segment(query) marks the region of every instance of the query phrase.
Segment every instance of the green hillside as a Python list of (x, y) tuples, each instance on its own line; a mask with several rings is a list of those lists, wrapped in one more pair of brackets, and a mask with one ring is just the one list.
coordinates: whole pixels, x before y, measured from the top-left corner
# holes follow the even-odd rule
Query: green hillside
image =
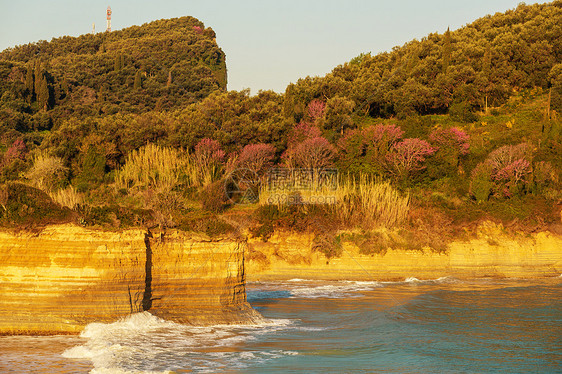
[(119, 112), (142, 112), (183, 107), (190, 103), (200, 100), (215, 91), (224, 91), (226, 87), (226, 74), (225, 55), (216, 43), (214, 31), (191, 16), (157, 21), (141, 26), (134, 26), (118, 31), (84, 35), (77, 37), (61, 37), (48, 42), (42, 41), (8, 49), (0, 53), (0, 96), (2, 105), (0, 117), (10, 128), (19, 130), (48, 129), (62, 118), (74, 117), (102, 116)]
[[(35, 212), (46, 210), (24, 196), (49, 196), (62, 209), (50, 221), (70, 220), (88, 226), (118, 227), (159, 225), (216, 234), (246, 230), (265, 239), (277, 229), (312, 230), (317, 234), (318, 247), (330, 256), (337, 253), (338, 230), (358, 230), (358, 240), (377, 244), (364, 250), (368, 253), (389, 245), (407, 248), (431, 247), (440, 251), (448, 238), (465, 235), (478, 222), (488, 218), (525, 231), (544, 229), (562, 232), (559, 209), (562, 205), (562, 1), (545, 4), (519, 5), (516, 9), (480, 19), (460, 29), (415, 40), (383, 54), (358, 56), (323, 77), (306, 77), (289, 86), (283, 95), (267, 91), (250, 96), (248, 91), (226, 92), (225, 56), (214, 41), (214, 32), (191, 17), (154, 22), (116, 32), (63, 38), (17, 47), (0, 53), (0, 157), (0, 223), (11, 226), (45, 223)], [(289, 181), (282, 190), (271, 190), (271, 170), (308, 175), (309, 181)], [(338, 170), (336, 185), (330, 193), (334, 203), (308, 203), (328, 193), (319, 182), (325, 170)], [(376, 232), (382, 228), (394, 230), (391, 238)], [(30, 192), (32, 187), (45, 193)]]
[(522, 89), (538, 87), (547, 89), (557, 78), (562, 60), (562, 2), (556, 1), (552, 3), (529, 6), (522, 4), (517, 9), (482, 18), (457, 30), (431, 34), (421, 40), (414, 40), (387, 53), (361, 55), (338, 67), (325, 77), (305, 78), (286, 88), (286, 113), (294, 115), (298, 120), (303, 114), (304, 104), (315, 98), (329, 99), (338, 96), (352, 100), (355, 114), (376, 117), (405, 117), (414, 114), (423, 114), (449, 113), (470, 118), (469, 112), (505, 104), (509, 97)]

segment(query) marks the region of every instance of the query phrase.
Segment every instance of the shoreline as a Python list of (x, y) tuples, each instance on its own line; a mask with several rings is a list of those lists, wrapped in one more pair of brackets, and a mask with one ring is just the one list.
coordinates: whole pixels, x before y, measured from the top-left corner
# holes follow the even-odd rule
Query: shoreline
[(152, 233), (139, 229), (110, 232), (91, 230), (72, 225), (49, 226), (40, 232), (0, 232), (0, 296), (3, 300), (0, 310), (0, 335), (77, 335), (90, 322), (112, 322), (136, 312), (147, 311), (156, 316), (171, 321), (193, 325), (236, 324), (252, 323), (261, 317), (247, 301), (246, 283), (301, 279), (311, 281), (352, 281), (403, 282), (415, 278), (420, 282), (432, 282), (447, 277), (463, 280), (490, 278), (495, 279), (548, 279), (562, 276), (562, 236), (547, 232), (533, 234), (509, 233), (500, 225), (485, 221), (478, 227), (476, 238), (449, 243), (446, 251), (391, 249), (375, 254), (363, 254), (355, 243), (343, 240), (341, 256), (329, 258), (314, 248), (314, 234), (277, 232), (266, 241), (255, 238), (244, 240), (233, 238), (212, 239), (199, 235), (171, 230), (165, 233)]

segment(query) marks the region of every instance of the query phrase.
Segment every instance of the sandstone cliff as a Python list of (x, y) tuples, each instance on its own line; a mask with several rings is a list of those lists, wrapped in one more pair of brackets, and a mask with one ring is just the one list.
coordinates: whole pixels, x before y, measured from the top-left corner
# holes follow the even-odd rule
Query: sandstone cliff
[(155, 315), (175, 322), (198, 324), (243, 323), (260, 317), (246, 302), (244, 263), (244, 245), (233, 240), (210, 241), (204, 238), (195, 238), (183, 233), (174, 232), (163, 235), (153, 235), (143, 230), (130, 230), (119, 232), (101, 232), (70, 225), (50, 226), (39, 233), (21, 232), (0, 232), (0, 334), (22, 334), (77, 333), (89, 322), (111, 322), (130, 313), (148, 310)]
[(562, 237), (546, 232), (531, 235), (517, 234), (509, 234), (500, 226), (487, 222), (479, 227), (477, 237), (467, 241), (456, 241), (449, 244), (447, 252), (439, 253), (429, 250), (422, 251), (412, 250), (388, 249), (385, 253), (370, 255), (361, 254), (359, 248), (352, 242), (342, 242), (342, 255), (337, 258), (328, 259), (322, 254), (313, 250), (313, 235), (276, 233), (265, 243), (258, 238), (248, 240), (249, 251), (246, 261), (247, 281), (284, 280), (294, 278), (333, 280), (341, 279), (350, 280), (403, 280), (410, 277), (416, 277), (422, 279), (435, 279), (448, 276), (459, 278), (500, 277), (533, 278), (559, 276), (562, 272)]

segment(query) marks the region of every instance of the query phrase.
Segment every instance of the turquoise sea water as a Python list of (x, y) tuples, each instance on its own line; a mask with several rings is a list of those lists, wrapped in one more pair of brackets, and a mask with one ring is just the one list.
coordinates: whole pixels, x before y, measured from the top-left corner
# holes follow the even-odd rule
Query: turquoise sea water
[(484, 279), (471, 281), (459, 281), (452, 278), (424, 281), (413, 278), (400, 282), (318, 282), (297, 279), (285, 282), (255, 283), (248, 285), (248, 300), (265, 318), (263, 323), (253, 326), (232, 326), (192, 327), (161, 320), (145, 312), (111, 324), (90, 324), (80, 336), (30, 337), (0, 337), (0, 372), (97, 373), (227, 372), (231, 373), (294, 372), (331, 373), (354, 372), (425, 373), (562, 373), (562, 278), (529, 281)]

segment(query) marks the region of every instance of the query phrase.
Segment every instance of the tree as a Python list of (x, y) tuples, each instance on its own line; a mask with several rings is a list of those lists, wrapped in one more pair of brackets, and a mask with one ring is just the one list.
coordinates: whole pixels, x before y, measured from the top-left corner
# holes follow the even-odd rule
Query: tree
[(25, 86), (27, 90), (28, 101), (31, 102), (33, 99), (35, 93), (34, 86), (34, 77), (33, 72), (32, 63), (28, 63), (27, 68), (26, 75)]
[(118, 71), (122, 69), (123, 66), (122, 61), (122, 56), (118, 54), (114, 56), (114, 71)]
[(44, 72), (40, 59), (35, 62), (34, 75), (34, 90), (37, 96), (40, 89), (41, 82), (44, 74)]
[(444, 35), (443, 46), (443, 50), (442, 54), (443, 56), (442, 69), (443, 73), (446, 73), (448, 67), (449, 67), (451, 56), (451, 35), (449, 27)]
[(503, 146), (491, 152), (488, 156), (486, 160), (477, 165), (471, 174), (471, 194), (479, 201), (486, 200), (490, 195), (498, 197), (503, 197), (507, 198), (525, 193), (529, 187), (532, 170), (531, 166), (532, 158), (530, 145), (523, 143), (518, 145), (509, 145)]
[(395, 144), (392, 148), (391, 151), (387, 156), (387, 161), (390, 167), (391, 172), (401, 181), (405, 181), (407, 178), (424, 169), (426, 165), (424, 165), (426, 158), (434, 154), (436, 150), (427, 141), (416, 138), (409, 138)]
[(470, 138), (466, 132), (456, 127), (446, 129), (435, 129), (429, 136), (429, 141), (436, 150), (428, 171), (434, 178), (450, 174), (456, 171), (459, 165), (459, 160), (461, 156), (466, 156), (469, 152), (470, 143), (469, 142)]
[(49, 109), (50, 97), (50, 91), (49, 86), (47, 82), (46, 76), (43, 74), (41, 79), (40, 81), (39, 88), (37, 92), (37, 102), (41, 108), (45, 111)]
[(553, 66), (549, 73), (549, 77), (551, 89), (550, 98), (550, 108), (559, 112), (562, 112), (562, 63)]
[(136, 74), (135, 72), (134, 85), (134, 89), (137, 90), (142, 88), (142, 80), (140, 70), (137, 70)]
[(273, 165), (273, 160), (275, 156), (275, 148), (269, 144), (260, 143), (258, 144), (254, 144), (246, 145), (242, 150), (237, 161), (237, 167), (240, 168), (246, 169), (258, 176), (262, 176), (267, 170), (267, 169)]
[(392, 148), (402, 137), (404, 133), (401, 128), (393, 124), (379, 124), (372, 125), (361, 130), (357, 129), (349, 131), (339, 140), (338, 145), (340, 152), (341, 161), (346, 168), (350, 168), (355, 171), (373, 172), (379, 174), (383, 174), (387, 155)]
[(316, 100), (313, 100), (308, 104), (307, 111), (308, 116), (311, 122), (315, 123), (316, 121), (324, 116), (324, 113), (326, 108), (326, 104), (318, 99), (314, 99)]
[(323, 137), (313, 137), (305, 140), (289, 151), (289, 153), (285, 156), (288, 160), (290, 157), (290, 163), (297, 167), (316, 170), (331, 166), (337, 150)]
[(325, 125), (326, 129), (339, 132), (343, 134), (344, 130), (355, 126), (354, 125), (351, 115), (355, 106), (355, 102), (345, 97), (337, 96), (327, 101), (326, 107), (326, 123)]

